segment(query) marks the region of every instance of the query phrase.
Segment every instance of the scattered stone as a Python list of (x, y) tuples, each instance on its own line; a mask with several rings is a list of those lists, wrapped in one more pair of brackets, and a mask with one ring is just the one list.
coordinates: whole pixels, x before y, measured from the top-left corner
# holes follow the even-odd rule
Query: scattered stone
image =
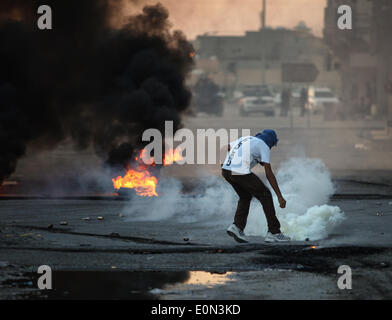
[(380, 213), (376, 213), (377, 216), (382, 216), (382, 214)]
[(0, 269), (1, 267), (5, 267), (9, 266), (9, 263), (7, 261), (0, 261)]
[(120, 237), (120, 234), (116, 232), (113, 232), (108, 235), (111, 237)]
[(62, 221), (61, 220), (60, 225), (68, 225), (68, 222), (66, 221)]
[(365, 145), (361, 143), (357, 143), (356, 145), (355, 143), (355, 147), (354, 145), (355, 149), (357, 149), (366, 151), (370, 150), (368, 149), (370, 148)]
[(46, 228), (51, 229), (53, 228), (53, 224), (49, 224), (51, 225), (47, 225), (49, 226)]
[(29, 237), (35, 235), (32, 233), (24, 233), (26, 234), (21, 234), (20, 237)]
[(186, 238), (182, 239), (187, 242), (188, 240), (189, 242), (189, 238), (184, 237)]

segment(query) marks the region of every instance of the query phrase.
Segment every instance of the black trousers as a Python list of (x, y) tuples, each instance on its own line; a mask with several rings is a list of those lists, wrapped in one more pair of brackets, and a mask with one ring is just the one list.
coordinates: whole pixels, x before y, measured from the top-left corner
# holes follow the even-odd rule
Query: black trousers
[(236, 174), (228, 170), (222, 169), (222, 174), (226, 181), (230, 183), (238, 195), (239, 197), (236, 213), (235, 212), (234, 224), (243, 231), (245, 227), (249, 213), (250, 203), (253, 196), (259, 200), (263, 208), (267, 221), (268, 227), (268, 231), (274, 234), (280, 233), (280, 224), (277, 218), (274, 206), (271, 192), (257, 176), (252, 173), (244, 175)]

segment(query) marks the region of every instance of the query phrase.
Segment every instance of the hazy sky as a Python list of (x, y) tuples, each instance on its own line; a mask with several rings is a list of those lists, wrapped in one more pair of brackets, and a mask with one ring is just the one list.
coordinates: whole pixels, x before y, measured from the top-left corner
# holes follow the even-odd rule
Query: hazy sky
[[(160, 2), (169, 9), (170, 15), (174, 28), (182, 30), (191, 39), (200, 34), (217, 31), (226, 34), (237, 34), (246, 30), (257, 30), (260, 26), (260, 16), (262, 0), (160, 0)], [(267, 0), (267, 25), (272, 27), (281, 26), (290, 28), (294, 26), (301, 20), (305, 21), (315, 34), (320, 36), (322, 32), (324, 18), (323, 17), (327, 0)], [(141, 2), (145, 4), (154, 4), (158, 2), (157, 0), (146, 0)]]

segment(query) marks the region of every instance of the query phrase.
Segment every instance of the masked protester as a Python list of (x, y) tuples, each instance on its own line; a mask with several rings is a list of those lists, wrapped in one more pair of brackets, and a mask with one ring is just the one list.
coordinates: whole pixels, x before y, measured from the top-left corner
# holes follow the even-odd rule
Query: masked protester
[(232, 186), (239, 197), (237, 208), (233, 224), (227, 229), (227, 233), (231, 236), (238, 242), (247, 242), (244, 233), (252, 197), (256, 197), (261, 202), (268, 224), (268, 232), (265, 238), (265, 242), (286, 242), (291, 239), (280, 232), (280, 224), (276, 216), (274, 205), (271, 192), (264, 184), (251, 170), (257, 164), (261, 164), (265, 169), (266, 176), (269, 182), (277, 196), (281, 208), (285, 208), (286, 202), (281, 193), (276, 179), (270, 164), (270, 149), (278, 144), (277, 133), (273, 130), (264, 130), (263, 132), (253, 136), (242, 137), (228, 145), (228, 153), (222, 166), (222, 174), (226, 181)]

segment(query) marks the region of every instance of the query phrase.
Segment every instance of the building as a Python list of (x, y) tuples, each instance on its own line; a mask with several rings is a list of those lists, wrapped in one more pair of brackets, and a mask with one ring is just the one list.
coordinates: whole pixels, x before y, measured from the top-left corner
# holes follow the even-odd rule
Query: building
[[(390, 36), (392, 29), (392, 1), (388, 0), (328, 0), (327, 6), (325, 10), (325, 17), (324, 38), (332, 52), (341, 62), (340, 74), (342, 82), (342, 95), (347, 111), (353, 114), (366, 114), (377, 113), (381, 115), (388, 113), (390, 95), (387, 88), (391, 80), (392, 54)], [(338, 17), (338, 9), (339, 5), (349, 5), (352, 9), (352, 15), (353, 25), (351, 30), (340, 30), (337, 25)]]
[[(203, 35), (198, 36), (194, 44), (197, 51), (197, 67), (210, 74), (220, 84), (226, 87), (237, 88), (246, 85), (258, 85), (264, 83), (278, 87), (282, 86), (281, 68), (283, 63), (315, 63), (320, 73), (314, 85), (330, 87), (339, 94), (340, 90), (340, 80), (338, 70), (340, 63), (336, 60), (331, 61), (329, 49), (321, 39), (314, 36), (302, 21), (293, 31), (283, 28), (262, 28), (257, 31), (247, 31), (244, 35), (236, 36)], [(215, 67), (210, 69), (211, 64)]]
[[(342, 97), (347, 114), (363, 114), (370, 113), (371, 105), (375, 103), (375, 86), (377, 74), (376, 65), (376, 58), (371, 49), (371, 32), (373, 8), (373, 2), (366, 0), (329, 0), (325, 13), (325, 19), (324, 38), (334, 55), (338, 57), (341, 62), (340, 74), (342, 81)], [(352, 9), (352, 20), (353, 26), (351, 30), (340, 30), (337, 25), (338, 17), (338, 7), (341, 5), (349, 5)]]
[(392, 43), (391, 39), (392, 27), (392, 1), (388, 0), (373, 0), (372, 30), (371, 45), (376, 56), (377, 67), (376, 92), (376, 102), (379, 107), (381, 115), (386, 114), (388, 115), (387, 126), (390, 135), (392, 135)]

